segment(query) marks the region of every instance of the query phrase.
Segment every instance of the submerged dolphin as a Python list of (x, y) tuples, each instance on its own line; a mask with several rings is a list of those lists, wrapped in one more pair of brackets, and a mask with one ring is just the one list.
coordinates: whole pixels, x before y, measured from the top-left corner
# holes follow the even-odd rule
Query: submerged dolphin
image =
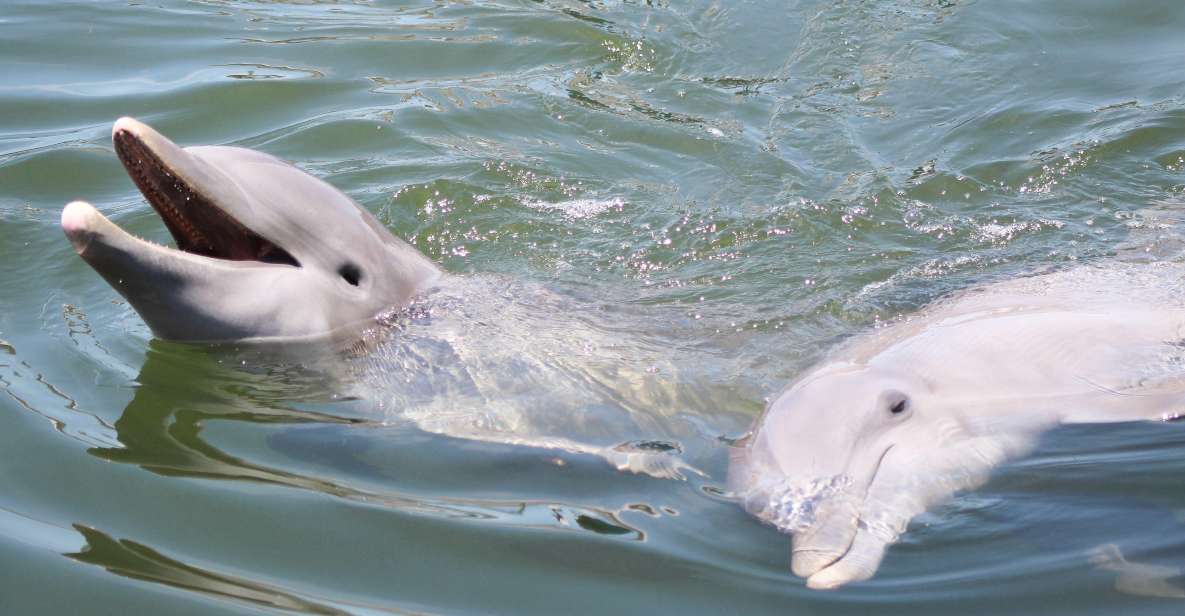
[(1115, 265), (1087, 267), (992, 285), (928, 307), (920, 315), (858, 338), (797, 380), (771, 402), (745, 444), (733, 451), (729, 485), (750, 513), (792, 535), (792, 570), (812, 588), (828, 589), (873, 576), (888, 545), (896, 541), (913, 517), (957, 491), (981, 486), (994, 466), (1030, 451), (1039, 433), (1060, 423), (1179, 419), (1185, 410), (1185, 272), (1180, 265)]
[(267, 154), (243, 148), (222, 146), (180, 147), (146, 125), (126, 116), (114, 123), (112, 134), (116, 154), (139, 189), (163, 220), (178, 245), (174, 250), (137, 238), (116, 226), (85, 201), (71, 202), (62, 211), (61, 226), (78, 254), (126, 299), (159, 338), (182, 341), (279, 340), (325, 336), (363, 325), (387, 309), (403, 307), (418, 293), (433, 285), (441, 271), (427, 258), (388, 231), (372, 215), (334, 187)]

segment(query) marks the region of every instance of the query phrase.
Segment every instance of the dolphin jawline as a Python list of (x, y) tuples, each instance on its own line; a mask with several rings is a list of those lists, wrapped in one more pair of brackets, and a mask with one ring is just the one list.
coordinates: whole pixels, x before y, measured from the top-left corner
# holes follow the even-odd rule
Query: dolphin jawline
[(183, 252), (216, 259), (236, 261), (254, 261), (300, 267), (299, 262), (280, 246), (256, 233), (222, 209), (193, 182), (186, 181), (178, 170), (169, 166), (150, 145), (133, 131), (117, 122), (112, 136), (116, 154), (133, 182), (160, 217), (175, 240), (177, 249)]
[(871, 489), (875, 483), (885, 459), (897, 444), (893, 443), (884, 449), (879, 456), (867, 482), (863, 485), (863, 494), (855, 511), (856, 515), (852, 525), (855, 529), (850, 535), (842, 551), (814, 547), (802, 548), (792, 547), (791, 551), (792, 563), (799, 554), (808, 557), (812, 557), (808, 565), (802, 557), (795, 564), (795, 574), (804, 578), (809, 578), (843, 559), (850, 551), (860, 530), (860, 524), (865, 520), (860, 513)]

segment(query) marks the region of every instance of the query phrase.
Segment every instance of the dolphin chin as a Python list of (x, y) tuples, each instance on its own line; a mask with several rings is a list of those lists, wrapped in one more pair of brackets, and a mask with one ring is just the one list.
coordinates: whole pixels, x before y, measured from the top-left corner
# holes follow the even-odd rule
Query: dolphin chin
[(61, 227), (77, 253), (133, 306), (157, 337), (181, 341), (282, 340), (353, 334), (383, 312), (405, 306), (417, 294), (429, 289), (441, 275), (439, 269), (418, 251), (392, 235), (371, 214), (330, 185), (267, 154), (237, 147), (205, 146), (182, 148), (142, 122), (126, 117), (116, 121), (111, 132), (114, 149), (125, 170), (172, 235), (176, 248), (165, 247), (128, 234), (83, 200), (70, 203), (62, 210)]

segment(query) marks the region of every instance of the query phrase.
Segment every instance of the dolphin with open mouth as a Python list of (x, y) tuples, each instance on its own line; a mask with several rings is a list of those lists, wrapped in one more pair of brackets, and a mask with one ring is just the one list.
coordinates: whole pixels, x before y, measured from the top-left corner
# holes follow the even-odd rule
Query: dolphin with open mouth
[(916, 316), (854, 339), (793, 383), (771, 402), (751, 433), (732, 453), (729, 486), (750, 513), (792, 536), (791, 568), (810, 588), (827, 589), (870, 578), (877, 570), (888, 546), (897, 540), (913, 517), (958, 491), (981, 486), (995, 466), (1031, 451), (1041, 433), (1060, 424), (1180, 419), (1185, 413), (1185, 270), (1181, 264), (1126, 264), (1118, 262), (996, 283), (931, 305)]
[(429, 289), (442, 274), (437, 266), (408, 244), (392, 235), (377, 219), (336, 188), (268, 154), (238, 147), (220, 146), (181, 147), (139, 121), (125, 116), (114, 123), (112, 134), (115, 151), (133, 181), (164, 222), (176, 242), (176, 250), (138, 238), (115, 225), (85, 201), (70, 202), (63, 210), (60, 225), (79, 255), (131, 304), (158, 338), (177, 341), (292, 340), (331, 336), (371, 323), (378, 314), (407, 305), (415, 295)]
[[(368, 212), (332, 186), (268, 154), (238, 147), (204, 146), (182, 148), (141, 122), (121, 117), (112, 129), (114, 148), (122, 164), (175, 239), (175, 250), (135, 237), (112, 223), (87, 202), (75, 201), (63, 208), (61, 226), (78, 254), (130, 303), (158, 338), (184, 342), (290, 342), (304, 340), (368, 353), (355, 353), (329, 370), (351, 382), (350, 393), (373, 399), (379, 412), (391, 406), (390, 421), (408, 420), (425, 431), (454, 437), (599, 456), (622, 470), (662, 477), (680, 477), (683, 470), (694, 472), (668, 443), (614, 432), (613, 427), (630, 423), (633, 403), (609, 404), (587, 400), (587, 383), (615, 379), (610, 398), (631, 399), (632, 388), (654, 394), (622, 359), (618, 341), (563, 315), (576, 314), (560, 296), (542, 289), (479, 276), (446, 278), (435, 264), (389, 231)], [(435, 317), (391, 343), (364, 333), (414, 301)], [(637, 363), (653, 367), (658, 361), (648, 356)], [(481, 296), (481, 302), (465, 302), (472, 293)]]

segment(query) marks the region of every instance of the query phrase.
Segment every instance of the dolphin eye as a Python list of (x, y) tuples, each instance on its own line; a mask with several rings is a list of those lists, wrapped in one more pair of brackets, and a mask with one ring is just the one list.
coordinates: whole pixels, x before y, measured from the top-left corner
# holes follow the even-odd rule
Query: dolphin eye
[(348, 283), (353, 286), (358, 286), (362, 276), (360, 269), (352, 263), (347, 263), (338, 268), (338, 274)]
[(890, 402), (889, 410), (892, 415), (902, 415), (908, 408), (908, 397), (902, 396)]

